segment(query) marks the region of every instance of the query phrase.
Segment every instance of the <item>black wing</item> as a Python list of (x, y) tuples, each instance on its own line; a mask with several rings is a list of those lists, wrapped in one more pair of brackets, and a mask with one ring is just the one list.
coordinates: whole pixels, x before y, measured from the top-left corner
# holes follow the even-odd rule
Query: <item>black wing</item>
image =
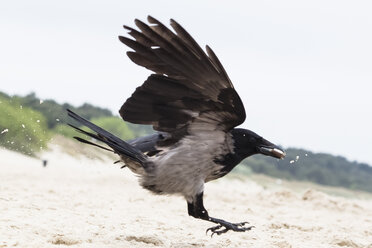
[(134, 39), (119, 36), (122, 42), (134, 50), (126, 53), (130, 59), (135, 63), (155, 72), (132, 95), (123, 105), (119, 112), (124, 120), (138, 124), (151, 124), (155, 130), (172, 133), (172, 135), (190, 133), (190, 131), (209, 130), (222, 130), (227, 131), (244, 122), (245, 118), (245, 110), (241, 101), (222, 65), (212, 50), (206, 46), (207, 55), (189, 34), (178, 23), (171, 19), (170, 23), (176, 33), (170, 30), (157, 20), (149, 16), (147, 21), (153, 25), (148, 25), (138, 20), (134, 21), (140, 31), (124, 26)]

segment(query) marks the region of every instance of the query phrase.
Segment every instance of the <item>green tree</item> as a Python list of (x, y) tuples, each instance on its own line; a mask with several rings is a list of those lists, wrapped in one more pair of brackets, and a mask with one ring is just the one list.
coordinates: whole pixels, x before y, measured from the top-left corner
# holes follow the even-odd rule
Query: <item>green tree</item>
[[(135, 137), (133, 132), (128, 126), (121, 118), (117, 117), (103, 117), (99, 118), (95, 118), (90, 121), (111, 133), (124, 140), (128, 140), (133, 138)], [(65, 136), (71, 138), (76, 136), (79, 137), (86, 139), (90, 139), (91, 138), (77, 131), (68, 125), (62, 124), (56, 126), (53, 130), (54, 132)], [(78, 126), (80, 128), (86, 131), (90, 132), (89, 128)]]
[(15, 96), (11, 97), (11, 101), (19, 102), (22, 105), (31, 108), (40, 112), (46, 117), (48, 126), (51, 129), (62, 123), (66, 123), (70, 122), (76, 124), (73, 120), (68, 120), (66, 109), (70, 109), (78, 113), (85, 118), (88, 119), (103, 117), (109, 117), (113, 115), (110, 110), (94, 106), (86, 103), (78, 107), (75, 107), (67, 103), (60, 104), (53, 100), (42, 100), (35, 95), (35, 93), (31, 93), (25, 96)]
[(98, 126), (112, 133), (120, 138), (124, 140), (128, 140), (134, 138), (134, 134), (128, 126), (121, 118), (117, 117), (103, 117), (99, 118), (94, 118), (90, 121), (92, 122)]
[(282, 160), (276, 160), (272, 158), (260, 155), (253, 156), (243, 161), (242, 163), (254, 172), (268, 175), (273, 177), (298, 180), (311, 181), (320, 184), (334, 186), (339, 186), (347, 188), (362, 190), (372, 192), (372, 167), (366, 164), (348, 161), (344, 157), (321, 153), (314, 153), (301, 149), (290, 148), (286, 150), (287, 154), (286, 158)]
[(33, 156), (42, 149), (46, 148), (50, 136), (47, 127), (47, 123), (45, 118), (41, 113), (26, 107), (23, 107), (20, 103), (9, 98), (0, 97), (0, 146), (26, 154)]

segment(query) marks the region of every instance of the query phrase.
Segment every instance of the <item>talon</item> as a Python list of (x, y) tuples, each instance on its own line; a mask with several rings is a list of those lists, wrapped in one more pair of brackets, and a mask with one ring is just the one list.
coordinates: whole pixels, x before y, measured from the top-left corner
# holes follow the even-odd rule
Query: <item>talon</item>
[(207, 235), (209, 230), (210, 232), (211, 230), (211, 236), (212, 238), (214, 234), (220, 235), (229, 231), (230, 230), (232, 230), (238, 232), (243, 232), (251, 230), (255, 226), (251, 226), (245, 227), (246, 224), (249, 224), (249, 222), (233, 223), (226, 222), (224, 221), (218, 225), (207, 229), (206, 232)]
[(218, 225), (207, 229), (206, 231), (206, 235), (207, 235), (209, 230), (210, 231), (212, 232), (212, 237), (213, 235), (216, 231), (218, 229), (222, 227), (222, 225)]

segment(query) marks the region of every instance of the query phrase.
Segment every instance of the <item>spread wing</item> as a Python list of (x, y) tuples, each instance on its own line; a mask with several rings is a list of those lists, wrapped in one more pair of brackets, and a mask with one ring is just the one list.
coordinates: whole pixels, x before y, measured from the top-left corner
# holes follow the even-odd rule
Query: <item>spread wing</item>
[(171, 19), (170, 24), (175, 32), (173, 32), (157, 20), (149, 16), (148, 20), (150, 26), (136, 19), (135, 23), (139, 31), (124, 25), (132, 39), (119, 36), (120, 40), (133, 50), (126, 53), (133, 62), (154, 72), (132, 95), (123, 105), (119, 111), (122, 118), (126, 121), (138, 124), (150, 124), (156, 130), (170, 133), (174, 136), (184, 135), (188, 133), (204, 130), (213, 131), (227, 131), (244, 122), (245, 118), (245, 111), (242, 102), (218, 58), (210, 48), (206, 46), (207, 55), (196, 42), (178, 23)]

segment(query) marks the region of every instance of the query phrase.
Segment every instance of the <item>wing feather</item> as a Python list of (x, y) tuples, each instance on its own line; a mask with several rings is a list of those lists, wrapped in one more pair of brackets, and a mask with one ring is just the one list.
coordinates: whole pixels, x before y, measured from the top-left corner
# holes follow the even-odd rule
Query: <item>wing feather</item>
[(170, 24), (175, 32), (169, 29), (155, 18), (148, 16), (149, 25), (139, 20), (134, 21), (139, 30), (124, 26), (129, 32), (129, 34), (133, 39), (119, 36), (119, 40), (134, 50), (126, 53), (133, 62), (155, 72), (132, 95), (123, 105), (119, 112), (123, 119), (132, 123), (153, 125), (155, 130), (181, 135), (194, 130), (206, 129), (212, 130), (223, 130), (227, 131), (245, 121), (245, 111), (242, 103), (220, 61), (210, 47), (206, 46), (206, 53), (185, 29), (175, 21), (171, 19)]

